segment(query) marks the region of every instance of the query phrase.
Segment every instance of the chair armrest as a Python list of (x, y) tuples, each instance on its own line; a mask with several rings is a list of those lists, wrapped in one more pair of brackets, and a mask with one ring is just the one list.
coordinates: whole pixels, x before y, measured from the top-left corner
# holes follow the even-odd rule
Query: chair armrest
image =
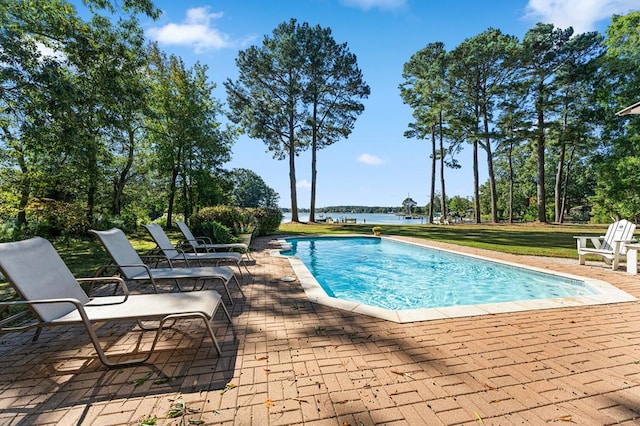
[(587, 248), (587, 240), (590, 240), (594, 248), (598, 249), (602, 246), (602, 242), (605, 236), (595, 236), (585, 235), (583, 236), (575, 236), (572, 238), (576, 239), (577, 247), (578, 251), (582, 248)]
[(206, 244), (211, 244), (213, 243), (211, 238), (206, 236), (199, 236), (195, 238), (197, 241)]
[(120, 277), (112, 276), (114, 277), (105, 277), (83, 278), (76, 278), (77, 283), (88, 282), (92, 283), (91, 288), (92, 288), (94, 283), (101, 282), (106, 282), (104, 283), (112, 282), (117, 284), (121, 289), (125, 295), (129, 295), (129, 290), (124, 280)]
[(118, 265), (118, 268), (133, 267), (140, 267), (145, 269), (147, 273), (148, 277), (151, 282), (154, 289), (155, 293), (158, 293), (158, 289), (156, 285), (155, 281), (151, 273), (149, 266), (143, 263), (141, 264), (126, 264)]
[[(84, 323), (89, 323), (88, 318), (84, 309), (84, 305), (79, 300), (71, 298), (60, 298), (58, 299), (47, 299), (25, 300), (12, 301), (4, 302), (0, 302), (0, 306), (29, 306), (39, 304), (68, 303), (73, 304), (78, 311)], [(19, 315), (23, 315), (21, 312), (20, 314), (12, 316), (0, 322), (0, 332), (6, 333), (11, 332), (25, 331), (34, 328), (39, 327), (43, 324), (48, 324), (35, 316), (36, 322), (31, 322), (27, 324), (6, 327), (4, 326)]]

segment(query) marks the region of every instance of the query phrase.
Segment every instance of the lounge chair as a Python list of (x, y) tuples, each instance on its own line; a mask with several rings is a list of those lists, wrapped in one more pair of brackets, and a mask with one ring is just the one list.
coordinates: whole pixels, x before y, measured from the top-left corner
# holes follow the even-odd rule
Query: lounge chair
[(152, 237), (158, 248), (172, 267), (174, 262), (184, 262), (188, 265), (191, 260), (202, 266), (202, 262), (214, 262), (218, 264), (221, 262), (234, 262), (238, 268), (241, 278), (243, 278), (242, 265), (243, 265), (248, 275), (251, 277), (251, 273), (242, 259), (242, 254), (237, 252), (205, 252), (207, 253), (191, 252), (187, 253), (175, 247), (170, 240), (160, 225), (156, 224), (149, 224), (144, 226)]
[(210, 237), (202, 236), (195, 237), (184, 221), (176, 221), (176, 224), (183, 235), (184, 239), (184, 243), (188, 244), (194, 252), (207, 252), (226, 251), (237, 250), (246, 255), (249, 260), (253, 261), (248, 245), (244, 243), (213, 243)]
[[(203, 288), (207, 280), (221, 280), (232, 305), (233, 301), (227, 284), (233, 279), (242, 294), (242, 290), (232, 269), (225, 266), (219, 267), (207, 266), (209, 267), (151, 268), (145, 264), (133, 247), (122, 230), (115, 228), (106, 231), (90, 230), (97, 236), (125, 281), (150, 281), (156, 293), (159, 292), (155, 281), (162, 280), (174, 280), (180, 291), (185, 291), (181, 285), (181, 281), (188, 280), (201, 283), (199, 289)], [(194, 283), (193, 290), (198, 287)]]
[[(619, 266), (620, 257), (625, 256), (626, 252), (625, 244), (632, 241), (636, 225), (626, 220), (620, 220), (610, 225), (605, 235), (600, 237), (588, 236), (575, 236), (579, 258), (579, 264), (584, 266), (587, 255), (597, 255), (603, 257), (606, 264), (611, 266), (613, 270), (617, 270)], [(587, 247), (590, 240), (592, 247)]]
[[(89, 298), (75, 278), (49, 241), (39, 237), (35, 237), (27, 240), (0, 244), (0, 271), (16, 290), (23, 300), (8, 302), (1, 302), (0, 305), (27, 305), (33, 313), (36, 320), (20, 326), (2, 328), (3, 332), (12, 332), (38, 328), (35, 341), (42, 326), (58, 326), (74, 324), (83, 325), (102, 363), (109, 367), (142, 363), (149, 359), (153, 352), (167, 321), (172, 325), (176, 320), (190, 318), (200, 318), (203, 322), (219, 356), (221, 352), (210, 322), (221, 306), (229, 322), (233, 326), (230, 315), (222, 303), (220, 294), (212, 289), (198, 292), (151, 294), (130, 294), (123, 279), (116, 277), (91, 278), (86, 280), (103, 280), (116, 281), (124, 295)], [(115, 321), (135, 321), (142, 330), (156, 330), (155, 338), (149, 351), (141, 357), (114, 362), (106, 354), (94, 329), (94, 324)], [(156, 327), (148, 327), (142, 321), (160, 321)]]

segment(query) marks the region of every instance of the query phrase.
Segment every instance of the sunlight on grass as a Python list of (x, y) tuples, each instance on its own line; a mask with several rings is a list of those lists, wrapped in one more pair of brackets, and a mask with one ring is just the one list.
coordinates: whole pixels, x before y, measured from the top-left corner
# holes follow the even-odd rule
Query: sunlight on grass
[[(384, 225), (382, 234), (412, 237), (429, 240), (514, 254), (568, 258), (577, 258), (575, 235), (603, 235), (608, 225), (591, 225), (519, 224), (457, 224), (448, 226), (442, 225)], [(310, 224), (289, 222), (281, 225), (279, 230), (282, 234), (289, 235), (337, 234), (371, 234), (371, 225), (361, 224)]]

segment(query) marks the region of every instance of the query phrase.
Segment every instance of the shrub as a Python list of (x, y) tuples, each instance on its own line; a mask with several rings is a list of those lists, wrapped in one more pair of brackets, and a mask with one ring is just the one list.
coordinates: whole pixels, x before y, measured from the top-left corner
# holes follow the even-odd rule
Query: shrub
[(211, 238), (214, 244), (215, 243), (225, 244), (235, 242), (235, 240), (229, 228), (222, 224), (216, 221), (206, 221), (202, 222), (194, 220), (190, 228), (195, 237), (204, 236)]
[(262, 208), (247, 208), (247, 209), (255, 219), (257, 228), (254, 235), (261, 236), (270, 235), (276, 233), (282, 221), (283, 215), (280, 209)]
[[(279, 209), (259, 208), (242, 208), (224, 205), (207, 207), (200, 210), (196, 215), (192, 216), (189, 225), (196, 236), (195, 230), (202, 226), (203, 232), (206, 227), (211, 225), (204, 225), (205, 223), (216, 222), (224, 226), (229, 230), (234, 229), (234, 226), (241, 223), (254, 223), (256, 227), (254, 234), (256, 236), (262, 236), (276, 233), (279, 227), (283, 217), (282, 213)], [(202, 233), (203, 236), (211, 236), (207, 233)], [(212, 228), (206, 232), (213, 232)], [(217, 242), (223, 243), (222, 240)]]
[(198, 213), (191, 218), (190, 225), (195, 227), (198, 223), (211, 222), (217, 222), (223, 225), (229, 229), (233, 229), (234, 223), (241, 222), (244, 218), (241, 208), (224, 205), (220, 205), (218, 206), (202, 208)]

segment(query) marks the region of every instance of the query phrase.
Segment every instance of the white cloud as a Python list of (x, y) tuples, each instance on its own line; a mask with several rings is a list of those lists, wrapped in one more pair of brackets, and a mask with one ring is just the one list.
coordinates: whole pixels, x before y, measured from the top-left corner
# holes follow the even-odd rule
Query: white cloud
[(574, 34), (578, 34), (594, 30), (596, 23), (604, 19), (610, 18), (614, 14), (626, 14), (634, 7), (640, 6), (640, 0), (529, 0), (526, 9), (526, 18), (546, 23), (553, 23), (556, 27), (564, 29), (568, 27), (573, 27)]
[(368, 154), (369, 153), (365, 153), (358, 156), (357, 161), (365, 164), (372, 165), (379, 165), (384, 163), (384, 161), (380, 158), (374, 155)]
[(223, 16), (223, 12), (210, 13), (209, 7), (187, 9), (185, 21), (181, 23), (169, 23), (161, 27), (153, 27), (148, 30), (148, 36), (162, 44), (170, 45), (189, 46), (193, 47), (196, 52), (200, 52), (211, 49), (220, 49), (231, 46), (232, 42), (230, 36), (220, 31), (213, 26), (213, 21), (219, 19)]
[(310, 189), (311, 187), (311, 183), (305, 179), (304, 179), (300, 181), (297, 181), (296, 186), (297, 188), (306, 189)]
[(377, 8), (383, 10), (391, 10), (398, 9), (402, 8), (406, 6), (406, 0), (340, 0), (345, 6), (358, 8), (362, 9), (366, 11)]

